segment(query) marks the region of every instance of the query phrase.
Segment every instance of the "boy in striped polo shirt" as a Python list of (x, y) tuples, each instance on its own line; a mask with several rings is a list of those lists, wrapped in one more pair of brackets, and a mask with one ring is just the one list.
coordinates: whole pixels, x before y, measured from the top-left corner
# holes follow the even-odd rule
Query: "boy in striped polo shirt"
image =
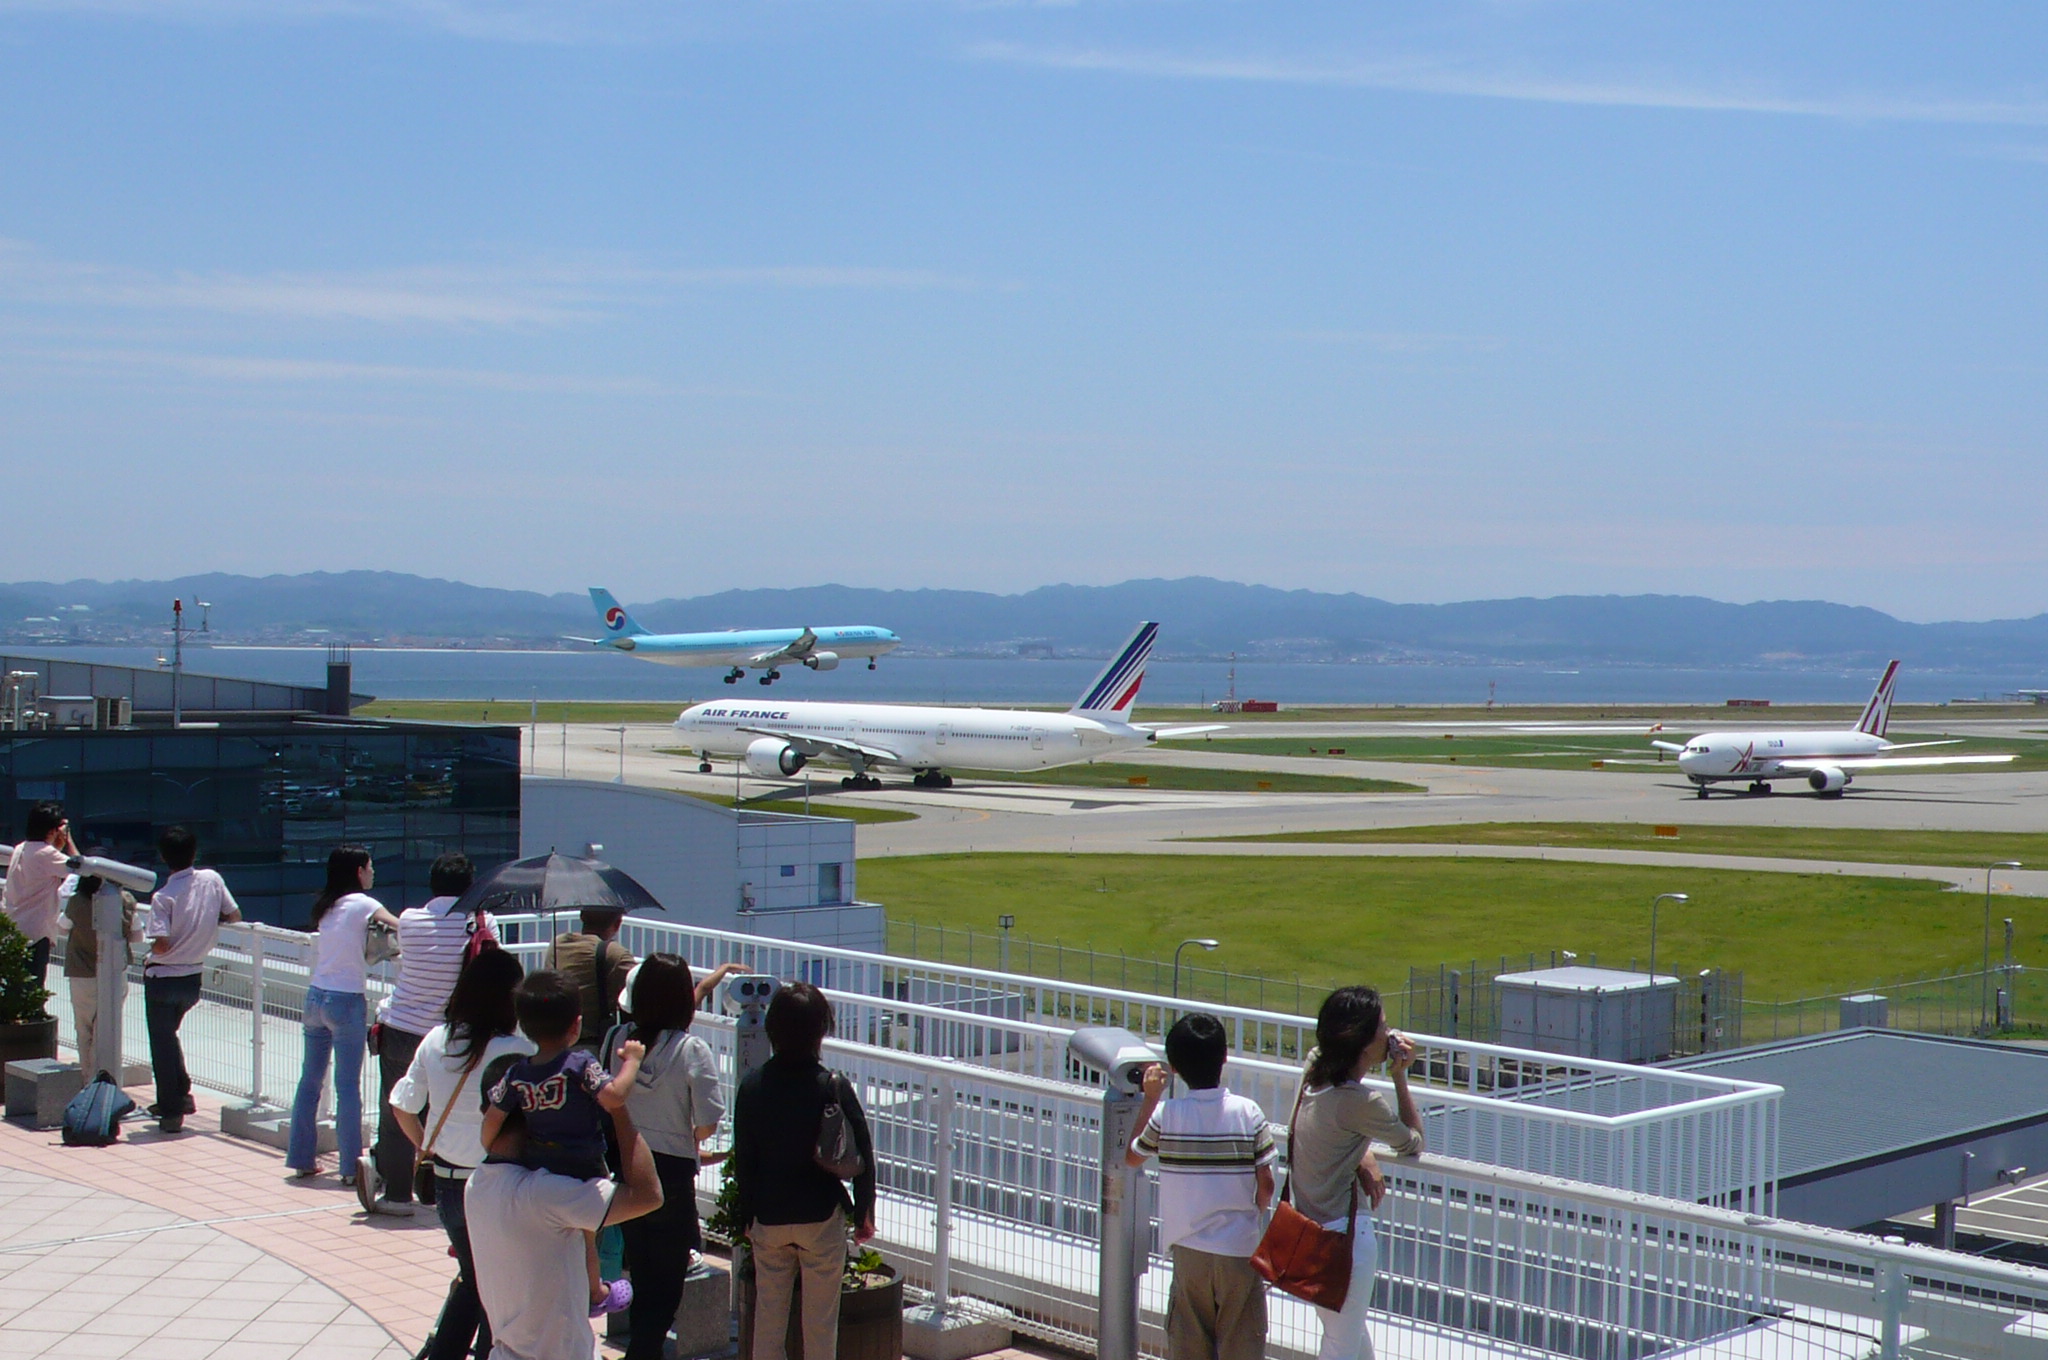
[(1222, 1024), (1213, 1016), (1193, 1012), (1182, 1017), (1167, 1034), (1166, 1051), (1171, 1070), (1186, 1084), (1188, 1094), (1162, 1101), (1169, 1073), (1156, 1064), (1146, 1071), (1137, 1132), (1127, 1151), (1127, 1164), (1140, 1168), (1149, 1156), (1159, 1158), (1160, 1242), (1170, 1253), (1174, 1269), (1166, 1324), (1169, 1360), (1262, 1360), (1267, 1322), (1263, 1282), (1251, 1265), (1274, 1193), (1275, 1140), (1259, 1105), (1220, 1087), (1228, 1046)]

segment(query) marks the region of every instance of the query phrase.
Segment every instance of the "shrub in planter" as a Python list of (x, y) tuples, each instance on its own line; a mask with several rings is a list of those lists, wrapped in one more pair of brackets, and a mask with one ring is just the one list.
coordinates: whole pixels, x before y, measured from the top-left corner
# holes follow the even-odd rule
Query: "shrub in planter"
[(31, 969), (32, 944), (10, 918), (0, 915), (0, 1063), (56, 1056), (56, 1020), (44, 1011), (51, 992), (37, 984)]

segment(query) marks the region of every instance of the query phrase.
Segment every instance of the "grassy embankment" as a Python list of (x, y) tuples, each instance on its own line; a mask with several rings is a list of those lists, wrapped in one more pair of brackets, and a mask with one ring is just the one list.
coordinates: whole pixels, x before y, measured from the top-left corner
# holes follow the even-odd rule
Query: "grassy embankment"
[(1675, 826), (1676, 836), (1657, 835), (1653, 824), (1534, 822), (1368, 828), (1187, 839), (1208, 842), (1271, 842), (1317, 844), (1410, 844), (1622, 849), (1893, 864), (1969, 866), (2012, 860), (2048, 867), (2048, 833), (1963, 832), (1773, 826)]
[[(1242, 792), (1424, 792), (1418, 785), (1371, 778), (1254, 771), (1215, 770), (1157, 765), (1134, 765), (1104, 762), (1022, 773), (966, 770), (948, 767), (948, 772), (963, 780), (1044, 784), (1094, 788), (1146, 788), (1181, 791)], [(688, 748), (657, 748), (657, 754), (681, 757), (695, 757)], [(892, 783), (909, 781), (898, 772), (883, 776)], [(819, 796), (838, 792), (828, 784), (817, 791)]]
[[(1718, 870), (1444, 858), (1351, 860), (1274, 858), (979, 854), (863, 860), (860, 867), (862, 896), (886, 904), (891, 920), (993, 930), (999, 914), (1014, 913), (1018, 937), (1163, 959), (1187, 937), (1215, 936), (1224, 947), (1191, 961), (1320, 986), (1362, 980), (1398, 990), (1410, 968), (1566, 948), (1621, 968), (1647, 956), (1650, 901), (1661, 892), (1686, 892), (1690, 902), (1665, 905), (1660, 917), (1659, 969), (1715, 967), (1744, 970), (1749, 1000), (1790, 999), (1976, 965), (1982, 952), (1982, 896), (1946, 893), (1930, 882)], [(1995, 914), (2015, 917), (2020, 959), (2048, 958), (2048, 900), (1999, 896)], [(2048, 970), (2021, 974), (2022, 1015), (2040, 1014), (2048, 982)]]

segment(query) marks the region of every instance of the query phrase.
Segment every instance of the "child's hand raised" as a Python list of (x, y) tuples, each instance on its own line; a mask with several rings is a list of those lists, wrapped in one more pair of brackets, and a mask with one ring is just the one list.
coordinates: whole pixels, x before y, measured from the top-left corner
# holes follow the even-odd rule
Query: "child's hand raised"
[(619, 1050), (620, 1057), (624, 1060), (638, 1062), (643, 1059), (646, 1051), (644, 1043), (636, 1039), (628, 1039), (621, 1043)]
[(1156, 1102), (1162, 1097), (1169, 1079), (1169, 1071), (1165, 1065), (1157, 1063), (1147, 1065), (1142, 1081), (1142, 1093), (1147, 1100)]

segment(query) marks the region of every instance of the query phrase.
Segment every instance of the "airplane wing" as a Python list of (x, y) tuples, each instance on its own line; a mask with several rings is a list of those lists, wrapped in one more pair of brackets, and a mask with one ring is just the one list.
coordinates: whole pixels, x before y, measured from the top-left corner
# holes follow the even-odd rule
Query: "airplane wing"
[(1895, 757), (1885, 756), (1824, 758), (1776, 762), (1775, 771), (1783, 773), (1802, 773), (1821, 768), (1829, 768), (1850, 771), (1917, 768), (1967, 764), (1990, 764), (2010, 762), (2018, 758), (2016, 754), (1987, 754), (1914, 757)]
[(560, 635), (560, 640), (574, 641), (591, 645), (606, 645), (608, 639), (583, 637), (572, 635)]
[(1173, 739), (1202, 734), (1226, 729), (1227, 724), (1212, 724), (1181, 726), (1168, 726), (1156, 724), (1133, 724), (1134, 727), (1151, 732), (1156, 738)]
[(800, 660), (807, 656), (815, 649), (817, 637), (813, 629), (806, 627), (800, 636), (782, 648), (758, 654), (748, 659), (747, 665), (757, 668), (772, 667), (786, 661)]
[(901, 763), (901, 757), (894, 751), (825, 734), (742, 726), (737, 730), (753, 735), (783, 739), (810, 758), (828, 754), (844, 761), (856, 756), (865, 761), (881, 761)]
[(1659, 750), (1676, 754), (1682, 754), (1686, 747), (1680, 743), (1675, 743), (1658, 740), (1652, 740), (1650, 745)]

